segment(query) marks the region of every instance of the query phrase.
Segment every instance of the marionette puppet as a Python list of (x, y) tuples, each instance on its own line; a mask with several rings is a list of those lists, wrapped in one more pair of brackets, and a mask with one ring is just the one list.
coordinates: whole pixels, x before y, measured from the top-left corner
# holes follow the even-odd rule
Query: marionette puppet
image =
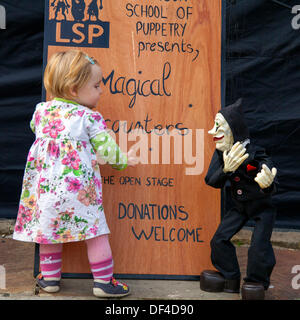
[(275, 190), (275, 178), (277, 171), (273, 166), (271, 160), (267, 155), (264, 149), (251, 143), (248, 129), (243, 118), (241, 107), (242, 100), (240, 98), (237, 102), (220, 110), (216, 115), (214, 127), (208, 133), (212, 135), (216, 144), (216, 149), (213, 155), (205, 180), (206, 184), (215, 188), (229, 188), (232, 202), (231, 208), (225, 213), (211, 241), (211, 262), (218, 271), (204, 270), (200, 276), (200, 287), (203, 291), (240, 293), (240, 271), (235, 248), (230, 240), (246, 223), (250, 218), (255, 221), (251, 242), (248, 252), (247, 273), (242, 286), (242, 300), (263, 300), (270, 283), (270, 277), (276, 262), (274, 253), (270, 239), (275, 219), (276, 211), (271, 201), (271, 197)]

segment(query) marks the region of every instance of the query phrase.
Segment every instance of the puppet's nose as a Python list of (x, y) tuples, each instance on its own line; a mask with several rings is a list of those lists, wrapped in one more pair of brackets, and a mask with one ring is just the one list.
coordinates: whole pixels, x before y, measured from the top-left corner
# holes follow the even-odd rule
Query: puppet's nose
[(216, 126), (214, 126), (210, 131), (209, 129), (208, 134), (214, 135), (216, 132)]

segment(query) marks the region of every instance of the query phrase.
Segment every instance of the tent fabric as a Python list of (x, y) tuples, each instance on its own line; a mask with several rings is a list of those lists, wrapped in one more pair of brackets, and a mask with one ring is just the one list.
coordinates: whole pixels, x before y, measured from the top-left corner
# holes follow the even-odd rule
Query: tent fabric
[(43, 42), (44, 16), (44, 1), (38, 0), (7, 0), (5, 1), (0, 1), (0, 5), (4, 6), (6, 13), (6, 29), (0, 31), (0, 218), (16, 218), (19, 198), (21, 191), (21, 187), (26, 159), (30, 146), (34, 140), (34, 136), (29, 127), (30, 120), (34, 111), (35, 105), (41, 100)]
[[(278, 171), (278, 189), (273, 198), (277, 211), (276, 227), (283, 228), (300, 229), (300, 213), (299, 209), (300, 197), (300, 107), (300, 96), (299, 92), (300, 78), (300, 30), (293, 30), (291, 21), (294, 17), (291, 8), (300, 1), (253, 0), (249, 1), (237, 0), (235, 1), (227, 1), (226, 20), (226, 105), (233, 103), (238, 97), (243, 97), (243, 109), (253, 142), (265, 147), (271, 156)], [(225, 207), (229, 205), (229, 200), (225, 198)]]
[[(251, 0), (224, 0), (223, 8), (226, 9), (226, 41), (223, 54), (224, 59), (222, 70), (225, 70), (226, 86), (225, 104), (230, 105), (242, 96), (246, 122), (249, 127), (252, 141), (266, 148), (278, 170), (279, 187), (274, 197), (274, 203), (278, 209), (275, 227), (281, 228), (300, 229), (300, 169), (298, 165), (300, 161), (300, 95), (298, 87), (300, 83), (300, 43), (299, 30), (293, 30), (291, 23), (294, 16), (290, 10), (299, 1)], [(0, 218), (16, 218), (26, 157), (34, 138), (29, 127), (29, 123), (36, 104), (41, 100), (42, 88), (44, 9), (44, 0), (0, 0), (0, 4), (5, 7), (7, 16), (6, 29), (0, 31)], [(230, 199), (225, 196), (223, 205), (226, 209), (230, 204)]]

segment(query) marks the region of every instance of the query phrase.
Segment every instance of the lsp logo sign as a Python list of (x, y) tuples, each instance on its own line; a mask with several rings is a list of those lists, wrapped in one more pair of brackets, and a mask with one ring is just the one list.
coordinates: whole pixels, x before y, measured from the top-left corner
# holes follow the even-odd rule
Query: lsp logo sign
[(48, 20), (46, 23), (46, 32), (48, 40), (48, 45), (71, 46), (107, 48), (109, 47), (109, 22), (105, 22), (101, 21), (101, 15), (103, 11), (103, 0), (48, 0), (49, 15)]
[(0, 5), (0, 29), (6, 29), (6, 11), (4, 6)]

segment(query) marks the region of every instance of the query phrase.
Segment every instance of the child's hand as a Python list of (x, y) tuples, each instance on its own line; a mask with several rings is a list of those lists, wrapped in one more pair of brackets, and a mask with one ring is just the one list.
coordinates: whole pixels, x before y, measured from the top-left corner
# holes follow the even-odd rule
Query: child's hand
[(138, 160), (136, 156), (136, 150), (133, 148), (132, 148), (128, 151), (127, 156), (127, 165), (130, 166), (134, 166), (138, 164)]

